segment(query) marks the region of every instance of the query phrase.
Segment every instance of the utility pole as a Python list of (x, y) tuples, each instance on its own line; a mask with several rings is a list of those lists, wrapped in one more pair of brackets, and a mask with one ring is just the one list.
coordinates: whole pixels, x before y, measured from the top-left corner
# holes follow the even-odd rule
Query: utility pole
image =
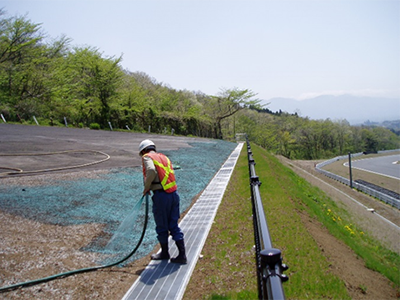
[(349, 163), (349, 167), (350, 183), (350, 188), (353, 188), (352, 174), (351, 159), (351, 154), (349, 151), (348, 155)]

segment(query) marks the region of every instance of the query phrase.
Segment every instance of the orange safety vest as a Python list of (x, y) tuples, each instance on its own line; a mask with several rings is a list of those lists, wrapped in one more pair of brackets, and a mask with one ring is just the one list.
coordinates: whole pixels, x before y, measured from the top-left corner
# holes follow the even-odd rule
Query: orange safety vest
[[(159, 178), (161, 182), (160, 182), (165, 192), (171, 193), (177, 190), (177, 186), (174, 173), (173, 167), (168, 157), (161, 153), (147, 153), (142, 157), (148, 156), (152, 159), (157, 171)], [(144, 178), (146, 175), (146, 171), (143, 163), (143, 170)]]

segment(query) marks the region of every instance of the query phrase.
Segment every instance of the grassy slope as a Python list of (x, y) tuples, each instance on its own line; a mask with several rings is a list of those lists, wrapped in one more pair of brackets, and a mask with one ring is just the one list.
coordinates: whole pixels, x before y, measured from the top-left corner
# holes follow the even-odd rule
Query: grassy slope
[[(341, 210), (324, 193), (296, 175), (293, 171), (283, 165), (274, 157), (261, 148), (251, 145), (256, 165), (256, 172), (262, 182), (260, 189), (269, 228), (274, 247), (282, 250), (284, 262), (290, 267), (285, 273), (291, 278), (283, 285), (287, 299), (322, 299), (327, 298), (350, 299), (343, 282), (329, 271), (329, 263), (302, 223), (299, 212), (306, 212), (324, 224), (334, 236), (345, 241), (356, 253), (366, 261), (367, 266), (380, 272), (394, 282), (399, 282), (399, 256), (383, 248), (352, 225), (347, 223), (347, 213)], [(203, 251), (204, 258), (199, 261), (185, 295), (186, 299), (200, 298), (207, 299), (257, 299), (257, 293), (254, 256), (252, 249), (253, 241), (250, 195), (246, 147), (244, 147), (222, 202)]]
[(256, 172), (262, 182), (260, 189), (269, 228), (274, 247), (282, 250), (284, 261), (290, 268), (286, 273), (289, 277), (289, 281), (283, 285), (288, 298), (310, 299), (333, 298), (345, 299), (349, 297), (343, 282), (329, 271), (329, 263), (321, 252), (317, 244), (304, 226), (298, 213), (302, 206), (301, 199), (303, 192), (302, 187), (309, 185), (264, 150), (252, 145), (256, 166)]
[(234, 298), (251, 299), (257, 298), (257, 291), (254, 253), (253, 249), (254, 241), (252, 219), (252, 212), (250, 199), (249, 180), (247, 162), (247, 157), (242, 151), (225, 194), (202, 252), (203, 258), (198, 261), (194, 274), (186, 290), (185, 299), (206, 299), (212, 297), (215, 299), (223, 299), (225, 294), (235, 295)]

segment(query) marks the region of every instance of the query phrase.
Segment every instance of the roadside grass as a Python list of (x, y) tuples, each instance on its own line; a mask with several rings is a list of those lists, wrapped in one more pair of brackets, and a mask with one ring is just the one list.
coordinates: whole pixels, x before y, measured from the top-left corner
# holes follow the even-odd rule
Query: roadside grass
[(304, 181), (288, 168), (281, 164), (277, 159), (262, 148), (252, 145), (253, 156), (256, 163), (256, 172), (262, 183), (260, 190), (269, 229), (273, 246), (281, 250), (284, 261), (290, 268), (284, 273), (289, 276), (289, 281), (283, 284), (286, 297), (290, 299), (351, 299), (342, 280), (330, 272), (330, 264), (319, 248), (315, 241), (303, 224), (298, 211), (304, 211), (303, 196), (303, 186), (308, 186), (312, 195), (314, 188)]
[[(273, 156), (268, 154), (263, 150), (252, 146), (253, 153), (259, 153), (263, 159), (271, 165), (269, 171), (263, 171), (264, 168), (258, 164), (256, 168), (259, 177), (267, 181), (269, 186), (262, 193), (263, 201), (269, 201), (265, 198), (269, 194), (271, 198), (275, 198), (279, 191), (279, 187), (288, 191), (288, 198), (290, 198), (295, 210), (301, 211), (305, 211), (312, 217), (314, 217), (326, 227), (330, 233), (338, 239), (344, 241), (358, 256), (364, 260), (366, 267), (376, 271), (387, 277), (398, 289), (400, 285), (400, 256), (396, 253), (384, 247), (377, 241), (349, 222), (351, 218), (345, 210), (340, 208), (323, 192), (318, 188), (311, 185), (305, 180), (297, 175), (291, 170), (283, 165)], [(266, 209), (267, 219), (271, 230), (275, 231), (276, 226), (271, 224), (275, 214)], [(289, 260), (292, 257), (287, 252), (285, 258)], [(277, 231), (278, 236), (282, 235), (281, 229)], [(255, 161), (260, 158), (255, 154)], [(294, 276), (289, 276), (292, 282)], [(271, 181), (276, 183), (270, 185)], [(281, 247), (285, 247), (284, 243)]]
[[(399, 255), (384, 248), (377, 242), (348, 222), (350, 218), (346, 211), (341, 209), (319, 189), (311, 185), (279, 162), (275, 157), (256, 145), (252, 145), (253, 156), (256, 163), (256, 172), (262, 183), (260, 187), (261, 195), (273, 246), (282, 251), (283, 260), (290, 268), (284, 273), (289, 276), (289, 281), (283, 284), (286, 299), (351, 299), (343, 281), (330, 271), (330, 264), (303, 224), (300, 215), (306, 213), (320, 222), (337, 238), (342, 240), (353, 249), (356, 254), (365, 261), (366, 266), (381, 273), (392, 281), (395, 285), (399, 287)], [(258, 299), (257, 278), (255, 270), (254, 242), (248, 168), (246, 148), (244, 146), (202, 252), (202, 257), (198, 262), (186, 290), (184, 299)]]
[[(199, 260), (186, 290), (184, 299), (258, 299), (254, 244), (254, 240), (250, 194), (247, 154), (244, 146), (222, 201), (202, 253), (203, 257)], [(321, 299), (325, 298), (350, 299), (343, 282), (329, 271), (329, 263), (320, 251), (318, 246), (304, 226), (296, 210), (296, 203), (291, 200), (292, 196), (296, 188), (291, 191), (286, 187), (288, 169), (282, 169), (279, 162), (260, 148), (252, 147), (256, 164), (256, 172), (262, 182), (260, 188), (272, 241), (274, 247), (282, 250), (284, 262), (290, 267), (285, 273), (289, 276), (289, 281), (283, 284), (287, 299)]]
[(239, 158), (213, 224), (202, 252), (202, 258), (198, 261), (194, 273), (186, 289), (184, 299), (258, 299), (255, 266), (255, 256), (253, 248), (254, 240), (252, 218), (252, 209), (250, 200), (249, 179), (247, 163), (247, 155), (242, 153)]

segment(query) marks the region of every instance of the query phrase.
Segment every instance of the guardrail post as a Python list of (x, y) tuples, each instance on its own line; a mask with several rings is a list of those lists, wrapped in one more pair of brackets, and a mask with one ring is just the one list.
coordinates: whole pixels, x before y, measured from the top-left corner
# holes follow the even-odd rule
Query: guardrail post
[(281, 283), (287, 281), (288, 279), (287, 275), (282, 274), (284, 270), (288, 270), (288, 267), (282, 263), (281, 251), (279, 249), (271, 248), (269, 249), (265, 249), (260, 252), (262, 273), (263, 275), (263, 290), (267, 292), (267, 299), (285, 299), (283, 288)]

